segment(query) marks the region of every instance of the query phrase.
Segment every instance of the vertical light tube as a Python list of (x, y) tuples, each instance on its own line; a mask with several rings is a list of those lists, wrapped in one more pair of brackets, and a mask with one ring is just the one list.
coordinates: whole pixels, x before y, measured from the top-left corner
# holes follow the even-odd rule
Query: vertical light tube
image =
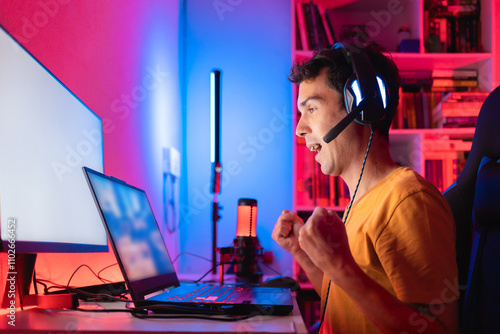
[(220, 162), (220, 120), (221, 98), (221, 71), (216, 69), (211, 71), (210, 80), (210, 94), (211, 98), (210, 107), (210, 144), (211, 174), (211, 191), (214, 195), (214, 199), (212, 203), (212, 273), (216, 273), (217, 239), (217, 223), (220, 217), (219, 212), (219, 206), (217, 200), (217, 196), (221, 191), (221, 178), (222, 166)]
[(211, 93), (210, 118), (210, 157), (212, 165), (212, 169), (211, 192), (214, 194), (219, 194), (221, 190), (220, 185), (222, 166), (220, 162), (220, 120), (221, 98), (221, 70), (212, 70), (210, 78)]

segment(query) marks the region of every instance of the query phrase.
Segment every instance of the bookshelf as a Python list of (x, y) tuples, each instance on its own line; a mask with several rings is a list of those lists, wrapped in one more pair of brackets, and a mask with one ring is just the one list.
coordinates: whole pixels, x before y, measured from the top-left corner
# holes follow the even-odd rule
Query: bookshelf
[[(438, 0), (411, 0), (387, 1), (359, 0), (313, 0), (321, 12), (328, 12), (330, 23), (337, 41), (343, 40), (339, 35), (343, 25), (359, 26), (364, 24), (370, 26), (370, 39), (382, 45), (393, 59), (401, 72), (444, 70), (472, 70), (477, 72), (477, 86), (476, 91), (489, 92), (500, 83), (496, 56), (498, 44), (496, 34), (500, 24), (495, 18), (500, 14), (495, 0), (480, 0), (480, 25), (478, 47), (461, 52), (432, 52), (427, 42), (429, 34), (429, 5)], [(393, 159), (400, 164), (409, 166), (430, 180), (443, 192), (456, 178), (465, 159), (475, 131), (475, 127), (442, 127), (442, 123), (428, 129), (421, 125), (414, 128), (393, 128), (390, 132), (390, 148)], [(294, 171), (294, 209), (303, 218), (307, 218), (317, 205), (321, 204), (318, 198), (304, 202), (304, 182), (303, 178), (304, 166), (300, 166), (304, 152), (302, 139), (296, 139), (294, 153), (295, 166)], [(306, 23), (304, 17), (302, 22), (296, 19), (301, 9), (297, 5), (310, 4), (310, 0), (292, 0), (292, 60), (296, 62), (312, 57), (313, 52), (308, 48), (301, 30)], [(411, 52), (401, 52), (400, 44), (401, 36), (399, 32), (403, 26), (404, 38), (414, 39), (411, 49), (402, 49)], [(293, 86), (292, 93), (293, 116), (296, 125), (298, 115), (296, 105), (297, 87)], [(331, 200), (327, 208), (342, 213), (346, 207), (342, 205), (333, 205)], [(304, 278), (297, 265), (294, 272), (299, 281)], [(459, 2), (459, 0), (439, 0), (439, 2), (451, 5)], [(475, 0), (468, 0), (473, 4)], [(442, 179), (437, 182), (436, 177)], [(460, 0), (464, 4), (466, 0)]]
[[(328, 11), (329, 20), (337, 41), (341, 40), (342, 26), (348, 25), (358, 27), (364, 24), (366, 35), (372, 40), (382, 45), (390, 54), (401, 72), (410, 71), (455, 70), (472, 70), (477, 72), (477, 91), (490, 92), (498, 81), (494, 70), (496, 66), (494, 57), (495, 45), (494, 29), (498, 26), (495, 20), (496, 4), (491, 0), (480, 0), (480, 41), (477, 48), (471, 51), (482, 51), (480, 52), (431, 52), (426, 44), (426, 37), (428, 37), (429, 5), (434, 1), (420, 0), (379, 1), (363, 0), (314, 0), (313, 3), (318, 6), (320, 14)], [(453, 166), (451, 161), (467, 158), (461, 153), (457, 159), (452, 159), (448, 152), (462, 152), (454, 147), (466, 148), (474, 136), (474, 127), (464, 127), (441, 128), (443, 124), (436, 124), (437, 128), (426, 128), (420, 124), (417, 128), (392, 129), (390, 134), (391, 152), (395, 161), (411, 167), (424, 176), (431, 177), (431, 163), (427, 160), (437, 160), (437, 155), (449, 156), (450, 166), (442, 167), (448, 171), (447, 180), (437, 188), (443, 191), (457, 174), (460, 162), (455, 161)], [(304, 166), (298, 166), (304, 155), (301, 139), (299, 139), (295, 141), (294, 159), (296, 167), (294, 171), (294, 200), (295, 210), (301, 212), (305, 215), (313, 210), (315, 206), (326, 203), (316, 197), (320, 190), (312, 190), (314, 199), (304, 202), (305, 182), (298, 173), (304, 173)], [(313, 53), (309, 48), (301, 32), (308, 19), (297, 20), (297, 15), (302, 9), (297, 5), (310, 4), (310, 0), (292, 0), (292, 58), (294, 62), (310, 58)], [(419, 49), (412, 52), (397, 52), (400, 42), (399, 29), (405, 26), (409, 32), (404, 36), (414, 40)], [(335, 201), (330, 200), (327, 207), (339, 212), (343, 211), (345, 205), (335, 205)], [(293, 87), (292, 104), (296, 109), (297, 87)], [(446, 0), (449, 5), (454, 4), (453, 0)], [(442, 143), (439, 148), (433, 142)], [(297, 122), (297, 113), (295, 109), (294, 116)], [(298, 43), (303, 49), (297, 49)], [(446, 146), (446, 141), (453, 144)]]

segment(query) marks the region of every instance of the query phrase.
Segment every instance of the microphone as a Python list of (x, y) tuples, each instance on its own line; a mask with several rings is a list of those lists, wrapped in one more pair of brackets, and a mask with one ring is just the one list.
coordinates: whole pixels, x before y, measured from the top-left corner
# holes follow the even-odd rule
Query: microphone
[(328, 144), (338, 136), (363, 110), (368, 103), (373, 98), (364, 98), (354, 109), (335, 126), (330, 130), (327, 133), (323, 138), (323, 141)]

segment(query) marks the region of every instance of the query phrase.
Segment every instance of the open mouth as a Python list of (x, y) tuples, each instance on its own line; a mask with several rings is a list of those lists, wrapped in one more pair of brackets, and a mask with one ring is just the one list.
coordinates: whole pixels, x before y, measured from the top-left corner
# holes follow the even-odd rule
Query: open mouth
[(314, 144), (315, 145), (311, 145), (309, 148), (311, 152), (315, 152), (319, 153), (321, 150), (321, 145), (319, 144)]

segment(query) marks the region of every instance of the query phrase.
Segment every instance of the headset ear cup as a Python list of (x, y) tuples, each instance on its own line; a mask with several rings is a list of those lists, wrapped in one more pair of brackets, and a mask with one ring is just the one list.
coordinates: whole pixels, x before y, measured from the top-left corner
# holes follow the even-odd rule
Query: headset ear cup
[(353, 86), (353, 82), (357, 80), (355, 75), (352, 75), (347, 81), (344, 86), (344, 101), (346, 106), (347, 112), (348, 113), (349, 113), (356, 107), (360, 97), (356, 95), (356, 92), (354, 92), (352, 86)]
[(344, 93), (345, 100), (345, 104), (347, 111), (349, 114), (354, 107), (356, 102), (355, 99), (354, 95), (348, 90), (345, 90)]
[(377, 94), (377, 98), (379, 101), (379, 107), (373, 109), (371, 115), (373, 119), (368, 120), (370, 124), (374, 124), (378, 123), (383, 120), (386, 116), (387, 103), (389, 103), (389, 99), (388, 92), (386, 88), (386, 84), (384, 80), (377, 75), (377, 87), (378, 91)]

